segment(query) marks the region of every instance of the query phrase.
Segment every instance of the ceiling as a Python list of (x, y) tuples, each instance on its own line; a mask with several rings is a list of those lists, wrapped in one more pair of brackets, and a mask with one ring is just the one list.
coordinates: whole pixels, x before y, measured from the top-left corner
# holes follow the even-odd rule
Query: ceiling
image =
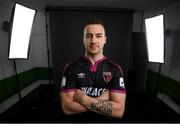
[(154, 9), (160, 9), (168, 7), (170, 5), (179, 0), (10, 0), (33, 8), (40, 10), (43, 10), (46, 6), (50, 6), (69, 7), (100, 7), (117, 8), (127, 8), (139, 10)]

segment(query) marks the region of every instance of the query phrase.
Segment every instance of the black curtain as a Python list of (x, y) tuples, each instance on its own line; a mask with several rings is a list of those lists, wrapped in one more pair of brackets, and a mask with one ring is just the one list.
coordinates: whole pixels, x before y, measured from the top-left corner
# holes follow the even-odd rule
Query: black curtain
[(51, 50), (52, 56), (53, 78), (55, 82), (60, 82), (60, 76), (66, 63), (67, 63), (78, 58), (79, 56), (84, 55), (85, 50), (83, 44), (83, 25), (87, 20), (88, 18), (97, 17), (101, 18), (104, 22), (106, 26), (107, 42), (105, 46), (104, 53), (106, 57), (111, 59), (115, 61), (120, 64), (124, 72), (125, 78), (127, 77), (127, 72), (131, 64), (130, 60), (131, 54), (131, 42), (133, 11), (128, 11), (130, 10), (125, 11), (113, 9), (97, 9), (99, 10), (91, 9), (85, 9), (81, 8), (79, 9), (75, 9), (49, 8), (47, 12), (48, 12), (50, 32)]

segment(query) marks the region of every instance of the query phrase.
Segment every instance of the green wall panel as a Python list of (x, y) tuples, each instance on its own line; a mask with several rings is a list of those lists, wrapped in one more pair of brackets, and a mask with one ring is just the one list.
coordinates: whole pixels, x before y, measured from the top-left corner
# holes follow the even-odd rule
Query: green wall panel
[[(47, 80), (49, 79), (49, 75), (48, 68), (44, 68), (38, 67), (39, 68), (34, 68), (24, 72), (18, 74), (19, 83), (20, 85), (20, 89), (22, 89), (28, 86), (34, 82), (38, 80)], [(3, 79), (0, 80), (0, 102), (1, 102), (11, 96), (17, 92), (16, 83), (16, 81), (15, 76), (13, 76)]]
[[(48, 68), (44, 68), (38, 67), (39, 68), (34, 68), (27, 71), (23, 72), (19, 74), (18, 75), (20, 86), (21, 90), (22, 89), (30, 85), (34, 82), (38, 80), (48, 80), (49, 78), (49, 73)], [(162, 75), (160, 75), (159, 81), (159, 85), (158, 92), (162, 92), (171, 97), (176, 99), (180, 99), (180, 82), (167, 77)], [(15, 78), (15, 76), (11, 76), (13, 77), (10, 77), (3, 79), (0, 80), (0, 102), (1, 102), (11, 96), (17, 92)], [(149, 96), (154, 96), (156, 92), (156, 86), (158, 74), (157, 73), (150, 70), (148, 70), (147, 73), (146, 92)]]
[[(180, 99), (180, 82), (172, 79), (163, 75), (160, 75), (158, 88), (158, 92), (162, 92), (171, 97), (171, 98)], [(158, 73), (154, 72), (155, 71), (148, 70), (147, 75), (146, 89), (146, 93), (151, 96), (154, 96), (156, 92), (156, 88)]]

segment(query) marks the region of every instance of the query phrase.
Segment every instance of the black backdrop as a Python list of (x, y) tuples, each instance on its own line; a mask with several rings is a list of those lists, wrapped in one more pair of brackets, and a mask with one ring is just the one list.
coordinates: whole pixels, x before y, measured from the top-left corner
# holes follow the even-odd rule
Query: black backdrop
[(89, 17), (100, 17), (104, 21), (106, 26), (107, 42), (105, 46), (104, 52), (105, 56), (115, 61), (121, 65), (125, 75), (125, 78), (127, 78), (127, 72), (130, 67), (131, 63), (130, 59), (131, 55), (131, 36), (132, 28), (133, 12), (128, 10), (127, 11), (107, 9), (97, 9), (99, 10), (91, 9), (85, 9), (81, 8), (75, 9), (49, 8), (47, 12), (48, 12), (50, 32), (51, 49), (52, 57), (53, 79), (55, 82), (59, 82), (61, 74), (66, 63), (73, 60), (77, 59), (79, 56), (84, 55), (83, 36), (83, 25)]

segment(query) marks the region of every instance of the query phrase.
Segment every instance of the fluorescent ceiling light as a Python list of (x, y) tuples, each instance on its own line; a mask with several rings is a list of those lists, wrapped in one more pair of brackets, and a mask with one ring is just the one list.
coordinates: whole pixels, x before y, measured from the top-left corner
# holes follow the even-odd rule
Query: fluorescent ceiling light
[(157, 16), (150, 18), (145, 19), (146, 34), (146, 38), (148, 51), (148, 58), (149, 62), (164, 63), (164, 24), (163, 15), (158, 15), (160, 16)]
[(10, 44), (9, 59), (13, 59), (17, 58), (26, 59), (28, 58), (28, 52), (30, 36), (35, 13), (35, 10), (28, 8), (18, 4), (16, 4), (15, 7), (14, 15), (13, 20), (11, 36)]

